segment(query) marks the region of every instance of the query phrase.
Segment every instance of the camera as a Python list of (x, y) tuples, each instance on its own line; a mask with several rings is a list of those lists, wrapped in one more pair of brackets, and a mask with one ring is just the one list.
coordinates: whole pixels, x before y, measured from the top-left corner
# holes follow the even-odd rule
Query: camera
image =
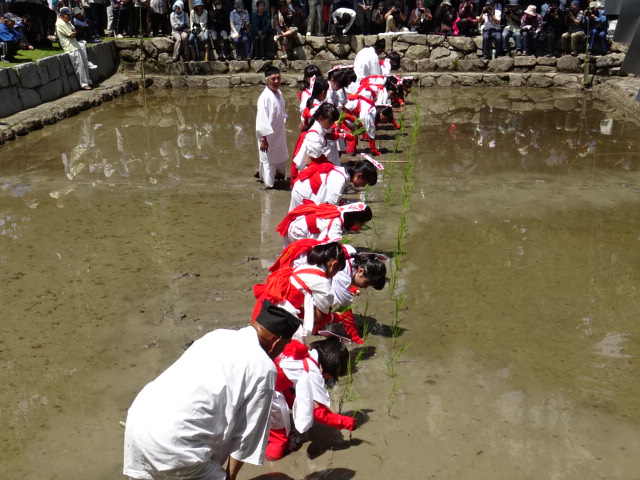
[(198, 23), (194, 23), (192, 26), (192, 33), (197, 34), (200, 32), (201, 28), (200, 24)]

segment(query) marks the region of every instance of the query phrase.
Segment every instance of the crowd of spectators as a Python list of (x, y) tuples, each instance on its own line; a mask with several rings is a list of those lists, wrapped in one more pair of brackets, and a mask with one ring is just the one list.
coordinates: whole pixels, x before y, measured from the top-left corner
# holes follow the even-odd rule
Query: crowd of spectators
[[(592, 53), (608, 54), (607, 19), (599, 3), (585, 0), (49, 0), (51, 17), (41, 11), (35, 17), (16, 15), (16, 27), (30, 44), (36, 46), (54, 32), (55, 13), (65, 6), (73, 10), (72, 22), (78, 32), (78, 38), (97, 43), (105, 36), (169, 36), (179, 42), (174, 59), (223, 60), (236, 59), (264, 58), (272, 46), (286, 56), (291, 37), (301, 35), (313, 36), (402, 32), (464, 36), (483, 35), (483, 56), (487, 58), (505, 55), (541, 55), (554, 56), (558, 53), (576, 55), (587, 45)], [(0, 1), (0, 13), (20, 3)]]

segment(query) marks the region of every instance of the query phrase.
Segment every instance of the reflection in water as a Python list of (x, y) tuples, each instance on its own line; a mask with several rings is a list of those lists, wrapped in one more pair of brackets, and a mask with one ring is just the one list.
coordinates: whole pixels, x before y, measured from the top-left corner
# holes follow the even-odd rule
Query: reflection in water
[[(347, 477), (355, 471), (367, 478), (610, 478), (633, 478), (638, 468), (631, 447), (640, 443), (640, 388), (634, 364), (638, 355), (639, 229), (637, 156), (640, 129), (601, 101), (560, 91), (421, 90), (411, 94), (411, 101), (420, 103), (414, 190), (399, 283), (407, 294), (400, 340), (410, 344), (396, 367), (400, 377), (391, 381), (383, 363), (390, 350), (389, 338), (371, 333), (368, 341), (377, 354), (363, 359), (353, 380), (358, 396), (344, 408), (370, 412), (357, 434), (365, 442), (309, 460), (302, 451), (274, 465), (247, 469), (245, 478), (259, 477), (272, 468), (284, 478)], [(264, 191), (252, 176), (258, 161), (254, 132), (256, 91), (206, 92), (176, 90), (130, 94), (1, 148), (0, 183), (0, 293), (5, 315), (0, 351), (0, 404), (7, 405), (0, 434), (3, 456), (0, 478), (80, 478), (111, 479), (120, 477), (123, 433), (118, 425), (137, 390), (175, 359), (184, 344), (212, 328), (243, 325), (254, 304), (250, 286), (265, 279), (265, 268), (283, 246), (274, 230), (288, 209), (288, 192)], [(355, 246), (394, 252), (402, 186), (389, 181), (401, 178), (402, 164), (390, 164), (368, 198), (376, 217), (374, 227), (352, 237)], [(356, 302), (361, 314), (388, 328), (394, 307), (387, 292), (367, 292)], [(387, 394), (398, 379), (393, 416), (387, 415)], [(294, 91), (287, 92), (290, 119), (298, 117)], [(405, 122), (412, 123), (412, 105), (406, 106)], [(400, 150), (408, 151), (408, 134), (400, 141)]]

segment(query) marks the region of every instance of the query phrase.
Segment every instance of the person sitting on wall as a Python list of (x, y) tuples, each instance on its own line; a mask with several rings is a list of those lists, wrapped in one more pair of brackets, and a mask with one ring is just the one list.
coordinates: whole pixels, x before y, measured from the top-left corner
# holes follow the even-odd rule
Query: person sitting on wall
[(507, 55), (511, 54), (510, 38), (514, 38), (515, 47), (517, 55), (522, 55), (522, 46), (520, 28), (521, 30), (522, 9), (518, 1), (519, 0), (509, 0), (509, 3), (503, 13), (504, 24), (504, 28), (502, 32), (503, 44), (503, 52)]
[(554, 57), (555, 44), (557, 39), (562, 35), (563, 23), (557, 4), (548, 8), (546, 13), (543, 17), (543, 22), (542, 29), (538, 38), (538, 44), (544, 49), (546, 57)]
[(542, 29), (542, 19), (541, 15), (537, 13), (535, 5), (529, 5), (522, 16), (521, 23), (521, 31), (523, 51), (523, 55), (535, 55), (537, 46), (536, 44), (536, 40), (539, 36)]
[(458, 17), (449, 0), (443, 0), (439, 7), (436, 10), (434, 17), (435, 33), (443, 35), (452, 35), (454, 23)]
[(281, 48), (282, 54), (280, 59), (284, 60), (288, 59), (287, 48), (289, 41), (294, 39), (299, 29), (294, 24), (294, 17), (293, 13), (285, 2), (279, 2), (277, 9), (278, 11), (276, 21), (276, 38)]
[(4, 23), (0, 23), (0, 41), (5, 44), (6, 52), (0, 52), (2, 55), (2, 60), (8, 62), (16, 62), (15, 56), (19, 49), (25, 49), (32, 50), (35, 48), (28, 43), (26, 39), (15, 27), (18, 18), (12, 13), (5, 13), (3, 16)]
[(73, 7), (72, 12), (73, 16), (71, 21), (75, 28), (77, 32), (77, 40), (82, 41), (101, 40), (100, 38), (96, 38), (95, 31), (92, 21), (88, 20), (84, 14), (84, 11), (79, 7)]
[(407, 31), (408, 29), (406, 25), (409, 15), (408, 8), (404, 2), (399, 0), (396, 0), (388, 9), (385, 15), (386, 28), (385, 33), (394, 32)]
[(204, 2), (201, 0), (195, 0), (193, 9), (190, 14), (191, 30), (189, 37), (189, 46), (192, 56), (196, 61), (200, 61), (204, 57), (205, 62), (209, 60), (210, 54), (209, 31), (207, 27), (208, 23), (208, 13), (204, 6)]
[(172, 29), (172, 37), (174, 41), (173, 62), (177, 62), (182, 54), (182, 56), (184, 61), (188, 61), (189, 57), (188, 43), (189, 29), (189, 16), (183, 11), (184, 5), (182, 0), (177, 0), (173, 6), (173, 11), (170, 16), (170, 21)]
[(501, 11), (494, 9), (493, 0), (487, 0), (487, 1), (480, 17), (479, 23), (482, 27), (483, 42), (482, 43), (483, 59), (488, 60), (492, 58), (492, 42), (496, 52), (496, 56), (499, 57), (503, 55), (502, 48), (503, 44), (502, 37), (502, 31), (500, 23), (501, 19)]
[(69, 55), (81, 88), (84, 90), (91, 90), (91, 81), (89, 77), (89, 68), (98, 68), (88, 61), (85, 44), (84, 42), (81, 43), (76, 39), (77, 35), (75, 28), (71, 22), (72, 10), (64, 6), (60, 11), (60, 15), (56, 22), (56, 33), (63, 51)]
[(209, 13), (209, 37), (217, 54), (218, 60), (223, 62), (231, 58), (229, 38), (230, 24), (230, 15), (231, 9), (229, 3), (225, 0), (214, 0), (214, 4)]
[(469, 1), (461, 2), (458, 14), (458, 18), (454, 23), (454, 34), (461, 36), (465, 36), (469, 37), (477, 35), (478, 20), (475, 11), (474, 5)]
[(412, 10), (409, 18), (408, 25), (410, 31), (422, 34), (426, 34), (431, 31), (432, 28), (433, 16), (429, 8), (425, 7), (424, 0), (417, 0), (416, 4), (416, 8)]
[(577, 56), (579, 47), (586, 38), (584, 26), (584, 14), (580, 9), (580, 0), (573, 0), (569, 8), (565, 10), (564, 20), (567, 31), (563, 33), (561, 39), (563, 54), (565, 55), (570, 53), (573, 56)]
[(607, 18), (603, 11), (600, 10), (600, 5), (596, 2), (591, 2), (587, 15), (589, 28), (589, 53), (593, 55), (594, 48), (594, 44), (598, 38), (601, 48), (601, 54), (605, 55), (609, 53), (607, 40), (608, 22)]

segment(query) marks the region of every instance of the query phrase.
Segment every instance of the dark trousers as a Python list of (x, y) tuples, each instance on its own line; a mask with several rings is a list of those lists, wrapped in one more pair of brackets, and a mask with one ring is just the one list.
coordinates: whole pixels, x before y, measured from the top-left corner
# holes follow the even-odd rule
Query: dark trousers
[(492, 49), (494, 46), (496, 50), (496, 56), (499, 57), (503, 55), (502, 49), (503, 45), (502, 38), (502, 34), (500, 29), (485, 29), (482, 34), (483, 38), (482, 50), (484, 59), (491, 59)]

